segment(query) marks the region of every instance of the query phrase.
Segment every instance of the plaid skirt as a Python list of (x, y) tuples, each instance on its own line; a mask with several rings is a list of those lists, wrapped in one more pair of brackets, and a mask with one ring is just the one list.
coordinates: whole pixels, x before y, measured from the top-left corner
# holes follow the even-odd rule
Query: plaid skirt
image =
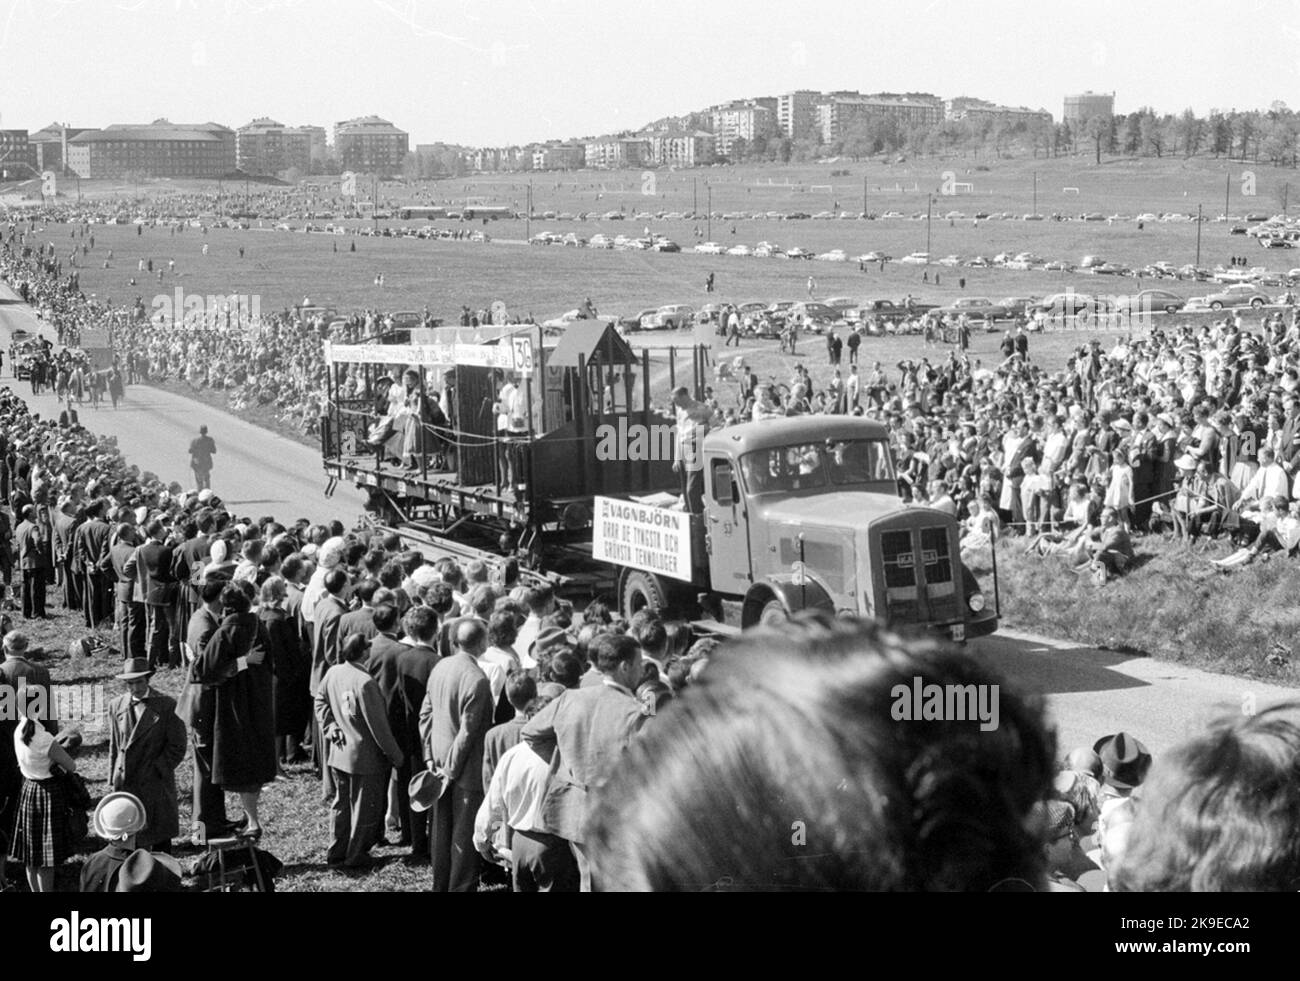
[(48, 868), (60, 865), (73, 853), (72, 835), (68, 822), (68, 805), (62, 782), (56, 778), (37, 780), (24, 778), (11, 838), (10, 853), (14, 860), (31, 867)]

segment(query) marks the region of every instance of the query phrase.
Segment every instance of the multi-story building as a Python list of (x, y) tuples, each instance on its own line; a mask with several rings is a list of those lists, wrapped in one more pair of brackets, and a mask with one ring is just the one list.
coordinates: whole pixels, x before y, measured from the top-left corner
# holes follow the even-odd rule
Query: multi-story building
[(712, 164), (717, 156), (717, 140), (714, 134), (702, 131), (669, 130), (649, 135), (651, 161), (658, 166), (694, 167)]
[(328, 158), (327, 132), (324, 127), (312, 125), (287, 128), (286, 132), (293, 135), (305, 136), (308, 142), (310, 162), (323, 162)]
[(816, 103), (822, 98), (821, 93), (813, 90), (799, 90), (776, 97), (776, 118), (779, 130), (784, 135), (791, 138), (802, 136), (815, 124), (814, 112)]
[(409, 134), (395, 127), (392, 123), (377, 116), (367, 116), (336, 123), (334, 130), (335, 153), (341, 167), (345, 170), (393, 174), (401, 169), (409, 148)]
[(944, 110), (941, 100), (931, 96), (863, 95), (852, 93), (833, 93), (815, 106), (815, 120), (825, 144), (844, 138), (852, 126), (861, 121), (885, 118), (892, 118), (905, 125), (918, 126), (936, 125), (943, 120)]
[(734, 143), (738, 140), (752, 142), (756, 136), (767, 136), (777, 132), (776, 111), (754, 100), (745, 100), (712, 107), (709, 111), (710, 125), (716, 140), (716, 154), (729, 157)]
[(274, 120), (264, 117), (253, 121), (236, 131), (238, 168), (245, 173), (260, 175), (275, 175), (294, 167), (305, 174), (310, 172), (312, 157), (312, 134), (307, 128), (289, 128)]
[(642, 166), (650, 161), (650, 145), (648, 139), (637, 137), (605, 137), (597, 140), (588, 141), (583, 145), (585, 165), (592, 168), (611, 169)]
[(42, 172), (49, 171), (61, 172), (67, 169), (68, 149), (68, 142), (88, 129), (80, 127), (70, 127), (65, 124), (53, 123), (29, 136), (30, 151), (34, 168)]
[(1063, 121), (1072, 126), (1083, 123), (1094, 116), (1109, 117), (1114, 115), (1114, 93), (1106, 94), (1097, 94), (1089, 91), (1079, 95), (1068, 95), (1064, 97)]
[(28, 131), (24, 129), (0, 129), (0, 170), (10, 170), (16, 173), (20, 172), (24, 178), (32, 176), (26, 168), (35, 168), (34, 154), (29, 139)]
[(585, 149), (583, 145), (574, 143), (548, 143), (532, 147), (531, 160), (533, 170), (572, 170), (581, 169), (585, 162)]
[(161, 118), (150, 124), (113, 124), (101, 130), (87, 130), (68, 141), (68, 166), (84, 178), (121, 178), (129, 176), (183, 178), (208, 178), (221, 177), (235, 170), (237, 162), (237, 139), (234, 131), (220, 124), (208, 123), (191, 125), (175, 124)]
[(1004, 120), (1012, 122), (1044, 122), (1049, 125), (1054, 121), (1051, 113), (1044, 109), (1034, 110), (1024, 107), (999, 106), (984, 100), (968, 97), (957, 97), (947, 103), (946, 118), (957, 121), (962, 120), (974, 121), (991, 120)]

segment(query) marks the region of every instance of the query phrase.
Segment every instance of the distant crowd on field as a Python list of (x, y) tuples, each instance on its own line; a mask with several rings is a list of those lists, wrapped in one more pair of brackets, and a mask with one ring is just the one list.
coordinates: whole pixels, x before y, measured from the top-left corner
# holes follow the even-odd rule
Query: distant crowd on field
[(858, 413), (886, 423), (894, 450), (902, 499), (947, 511), (965, 521), (965, 547), (983, 550), (998, 534), (1023, 535), (1027, 549), (1066, 556), (1101, 579), (1124, 570), (1134, 557), (1132, 536), (1166, 532), (1186, 541), (1231, 540), (1233, 547), (1215, 563), (1228, 569), (1272, 552), (1293, 553), (1300, 542), (1300, 329), (1295, 311), (1273, 313), (1248, 326), (1239, 313), (1206, 324), (1118, 337), (1108, 348), (1096, 338), (1074, 349), (1062, 369), (1053, 371), (1030, 357), (1028, 337), (1020, 328), (1007, 332), (999, 346), (1003, 360), (986, 365), (954, 345), (946, 357), (913, 359), (859, 370), (859, 345), (827, 336), (829, 382), (798, 362), (790, 379), (761, 381), (742, 354), (720, 367), (715, 388), (706, 393), (706, 427), (805, 413)]

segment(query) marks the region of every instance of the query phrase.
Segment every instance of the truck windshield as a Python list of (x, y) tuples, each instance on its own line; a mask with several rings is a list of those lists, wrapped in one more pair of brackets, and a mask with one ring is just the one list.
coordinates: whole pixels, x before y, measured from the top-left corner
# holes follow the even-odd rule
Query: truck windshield
[(886, 442), (879, 440), (862, 440), (842, 441), (829, 440), (756, 451), (743, 456), (740, 462), (746, 488), (753, 494), (785, 493), (828, 487), (848, 487), (895, 480), (892, 463)]

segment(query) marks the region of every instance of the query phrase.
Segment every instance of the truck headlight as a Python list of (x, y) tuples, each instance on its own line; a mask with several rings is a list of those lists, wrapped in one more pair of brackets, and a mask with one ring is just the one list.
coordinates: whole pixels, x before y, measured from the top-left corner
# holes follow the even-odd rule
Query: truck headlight
[(985, 597), (981, 592), (976, 592), (969, 595), (968, 600), (968, 605), (973, 612), (978, 613), (982, 611), (985, 607)]

